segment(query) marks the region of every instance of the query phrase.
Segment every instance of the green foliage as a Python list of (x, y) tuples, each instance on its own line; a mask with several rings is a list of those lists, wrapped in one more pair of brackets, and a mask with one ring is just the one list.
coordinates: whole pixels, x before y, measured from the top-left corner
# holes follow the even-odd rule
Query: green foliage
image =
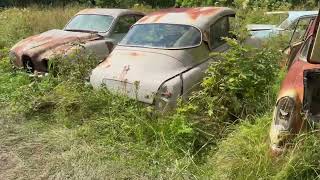
[(176, 4), (177, 6), (186, 7), (209, 6), (231, 6), (236, 8), (237, 9), (241, 9), (255, 10), (259, 9), (274, 10), (287, 10), (289, 6), (290, 7), (295, 8), (299, 8), (303, 7), (309, 9), (313, 9), (317, 6), (318, 0), (306, 0), (302, 1), (294, 0), (280, 0), (282, 1), (276, 0), (176, 0)]
[[(92, 56), (77, 53), (65, 58), (57, 57), (51, 60), (51, 67), (49, 75), (42, 77), (31, 77), (27, 74), (19, 71), (13, 73), (7, 56), (1, 62), (2, 75), (0, 78), (0, 105), (10, 107), (9, 115), (13, 118), (22, 118), (29, 122), (44, 123), (49, 126), (54, 125), (60, 125), (74, 132), (77, 138), (93, 146), (101, 148), (113, 149), (112, 154), (106, 159), (121, 159), (118, 161), (123, 161), (126, 168), (130, 167), (137, 168), (136, 173), (150, 177), (171, 177), (185, 171), (192, 163), (191, 154), (196, 151), (194, 143), (198, 137), (193, 128), (193, 124), (189, 122), (187, 118), (181, 115), (165, 116), (157, 115), (151, 107), (147, 107), (143, 104), (123, 96), (112, 94), (107, 89), (95, 90), (84, 81), (93, 67), (98, 63)], [(126, 156), (130, 156), (129, 160)], [(144, 169), (148, 169), (147, 173)]]
[[(270, 126), (271, 114), (263, 117), (255, 119), (254, 123), (250, 123), (249, 121), (244, 122), (224, 140), (219, 143), (219, 150), (210, 157), (209, 162), (204, 169), (208, 169), (203, 177), (214, 177), (214, 179), (294, 179), (317, 179), (320, 170), (319, 161), (319, 148), (318, 148), (320, 141), (318, 132), (312, 132), (300, 135), (284, 154), (278, 157), (272, 155), (269, 148), (268, 139), (268, 133)], [(213, 167), (217, 167), (213, 170), (209, 169)]]
[[(271, 119), (269, 112), (274, 102), (275, 94), (278, 90), (283, 71), (279, 68), (279, 47), (274, 45), (276, 41), (272, 41), (272, 49), (268, 43), (260, 50), (244, 46), (233, 40), (228, 40), (231, 47), (230, 51), (224, 54), (212, 54), (219, 60), (211, 65), (201, 86), (201, 90), (195, 93), (188, 103), (183, 103), (176, 111), (163, 115), (155, 113), (153, 108), (123, 96), (114, 94), (105, 89), (94, 90), (86, 81), (91, 70), (97, 63), (96, 59), (89, 54), (76, 53), (66, 58), (56, 57), (50, 61), (50, 74), (41, 78), (28, 76), (25, 72), (12, 70), (7, 54), (10, 47), (20, 39), (53, 28), (61, 28), (72, 15), (84, 7), (74, 6), (66, 8), (55, 8), (41, 9), (37, 7), (22, 9), (5, 9), (0, 12), (0, 106), (4, 108), (0, 109), (0, 141), (9, 154), (15, 154), (19, 158), (15, 163), (22, 169), (9, 167), (16, 170), (11, 173), (27, 177), (86, 179), (94, 178), (109, 179), (121, 178), (126, 179), (191, 179), (195, 178), (238, 179), (244, 178), (253, 179), (277, 178), (281, 179), (313, 177), (319, 172), (317, 147), (320, 139), (316, 134), (308, 134), (297, 139), (297, 143), (284, 156), (277, 160), (272, 159), (268, 153), (268, 130)], [(251, 11), (242, 6), (239, 11), (237, 30), (245, 30), (245, 22), (260, 20), (252, 17), (263, 10), (259, 8)], [(163, 5), (158, 1), (140, 1), (133, 8), (150, 11), (149, 5), (156, 7), (172, 5), (172, 1), (162, 1)], [(185, 1), (179, 1), (183, 6), (210, 5), (216, 1)], [(130, 6), (134, 1), (116, 1), (118, 6)], [(256, 117), (256, 113), (262, 114), (266, 112), (269, 114), (261, 118)], [(243, 41), (246, 36), (245, 31), (238, 35)], [(232, 124), (242, 118), (243, 122)], [(244, 4), (239, 1), (237, 8)], [(108, 4), (98, 4), (103, 6)]]
[(26, 8), (22, 9), (14, 8), (6, 9), (0, 12), (0, 49), (7, 47), (11, 47), (15, 43), (20, 40), (29, 36), (40, 33), (51, 29), (57, 28), (62, 29), (65, 25), (75, 13), (85, 7), (77, 6), (71, 6), (67, 9), (63, 8), (47, 8), (43, 9), (39, 7), (35, 6), (35, 7)]
[(271, 117), (269, 115), (261, 118), (257, 118), (253, 124), (248, 122), (244, 122), (233, 132), (224, 140), (219, 143), (219, 150), (210, 157), (209, 162), (208, 168), (212, 167), (216, 167), (215, 171), (206, 171), (209, 172), (206, 176), (215, 177), (215, 179), (260, 179), (258, 178), (266, 179), (270, 179), (271, 173), (275, 171), (277, 168), (274, 163), (278, 161), (274, 161), (268, 153), (268, 142), (267, 144), (269, 125)]
[(99, 6), (104, 7), (124, 7), (129, 8), (137, 4), (141, 4), (153, 7), (154, 8), (172, 7), (175, 3), (175, 0), (116, 0), (112, 1), (106, 0), (96, 0), (96, 4)]
[(203, 6), (211, 4), (214, 4), (215, 1), (211, 0), (204, 1), (200, 0), (177, 0), (176, 3), (178, 6), (185, 7), (192, 7)]
[(89, 6), (111, 7), (125, 8), (129, 8), (136, 4), (140, 4), (149, 5), (153, 7), (153, 8), (160, 7), (171, 7), (175, 5), (175, 0), (22, 0), (24, 1), (18, 0), (2, 0), (0, 3), (0, 7), (4, 6), (8, 6), (23, 7), (33, 5), (45, 5), (66, 6), (70, 4), (81, 4)]
[(188, 106), (194, 106), (197, 112), (198, 113), (212, 118), (213, 120), (223, 122), (231, 119), (243, 118), (249, 115), (259, 112), (264, 112), (266, 105), (260, 102), (266, 102), (265, 99), (277, 77), (279, 70), (279, 54), (275, 53), (273, 49), (264, 48), (259, 50), (241, 45), (234, 40), (228, 39), (228, 42), (231, 47), (231, 50), (225, 53), (219, 54), (214, 54), (213, 57), (220, 61), (211, 64), (201, 85), (202, 89), (193, 95)]

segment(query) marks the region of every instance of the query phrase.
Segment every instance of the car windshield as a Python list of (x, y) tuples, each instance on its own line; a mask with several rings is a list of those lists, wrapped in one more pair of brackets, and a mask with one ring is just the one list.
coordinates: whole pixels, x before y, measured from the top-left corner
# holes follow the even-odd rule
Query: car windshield
[(168, 24), (139, 24), (132, 27), (132, 28), (124, 39), (120, 43), (120, 45), (129, 46), (147, 47), (154, 48), (175, 49), (191, 47), (197, 46), (201, 44), (201, 32), (197, 28), (190, 26), (186, 25)]
[(65, 28), (65, 30), (74, 31), (81, 31), (100, 32), (104, 32), (108, 31), (111, 25), (114, 18), (112, 16), (100, 15), (77, 15), (77, 16), (73, 18)]

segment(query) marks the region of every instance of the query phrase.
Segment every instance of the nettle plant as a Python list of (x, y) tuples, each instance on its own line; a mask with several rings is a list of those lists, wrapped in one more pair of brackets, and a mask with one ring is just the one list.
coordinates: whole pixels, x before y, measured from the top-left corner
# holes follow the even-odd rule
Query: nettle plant
[(194, 93), (190, 99), (190, 103), (183, 106), (180, 111), (197, 113), (202, 116), (207, 115), (211, 118), (222, 121), (233, 120), (246, 117), (248, 115), (263, 111), (265, 107), (267, 97), (270, 92), (279, 72), (279, 61), (280, 53), (272, 49), (265, 48), (261, 49), (257, 49), (243, 45), (242, 45), (233, 39), (226, 39), (231, 48), (227, 53), (213, 54), (211, 55), (220, 60), (211, 64), (201, 85), (201, 90)]

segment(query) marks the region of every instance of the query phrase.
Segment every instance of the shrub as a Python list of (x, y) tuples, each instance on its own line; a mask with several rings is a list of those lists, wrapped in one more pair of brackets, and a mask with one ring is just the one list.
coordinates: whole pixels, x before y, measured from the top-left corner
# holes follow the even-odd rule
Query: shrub
[(198, 92), (194, 93), (186, 107), (192, 106), (199, 115), (211, 117), (209, 118), (220, 122), (227, 121), (231, 119), (243, 118), (248, 115), (260, 112), (264, 112), (266, 106), (266, 96), (269, 92), (275, 81), (279, 72), (279, 52), (266, 48), (257, 50), (253, 48), (238, 44), (235, 40), (228, 39), (228, 42), (231, 48), (228, 52), (220, 54), (213, 54), (213, 58), (219, 60), (211, 64), (201, 85), (202, 89)]

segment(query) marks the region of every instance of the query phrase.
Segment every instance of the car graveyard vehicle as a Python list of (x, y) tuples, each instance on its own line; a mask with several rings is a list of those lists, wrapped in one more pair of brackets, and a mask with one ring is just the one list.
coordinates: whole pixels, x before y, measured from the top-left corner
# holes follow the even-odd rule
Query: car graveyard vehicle
[(118, 42), (124, 37), (134, 23), (145, 15), (142, 13), (125, 9), (86, 9), (77, 13), (62, 30), (50, 30), (41, 34), (29, 37), (19, 42), (13, 46), (9, 54), (12, 64), (18, 68), (24, 68), (33, 73), (40, 72), (40, 73), (48, 71), (48, 60), (53, 57), (59, 55), (68, 55), (78, 50), (84, 51), (86, 53), (92, 53), (101, 61), (105, 59), (113, 49)]
[(98, 88), (105, 87), (114, 92), (120, 93), (148, 104), (153, 104), (159, 109), (164, 110), (175, 106), (179, 97), (185, 98), (198, 87), (210, 63), (217, 60), (209, 55), (213, 52), (223, 52), (227, 51), (229, 47), (223, 37), (232, 37), (230, 24), (235, 16), (235, 11), (229, 8), (223, 7), (202, 7), (200, 8), (175, 8), (159, 10), (148, 15), (138, 21), (113, 51), (108, 58), (94, 69), (90, 77), (90, 81), (94, 88)]
[(270, 132), (270, 140), (272, 152), (275, 154), (281, 153), (285, 148), (288, 143), (294, 136), (302, 131), (319, 123), (320, 117), (320, 87), (319, 83), (320, 79), (320, 41), (319, 16), (306, 16), (300, 18), (295, 28), (288, 50), (286, 51), (288, 55), (288, 71), (282, 83), (279, 93), (274, 111)]

